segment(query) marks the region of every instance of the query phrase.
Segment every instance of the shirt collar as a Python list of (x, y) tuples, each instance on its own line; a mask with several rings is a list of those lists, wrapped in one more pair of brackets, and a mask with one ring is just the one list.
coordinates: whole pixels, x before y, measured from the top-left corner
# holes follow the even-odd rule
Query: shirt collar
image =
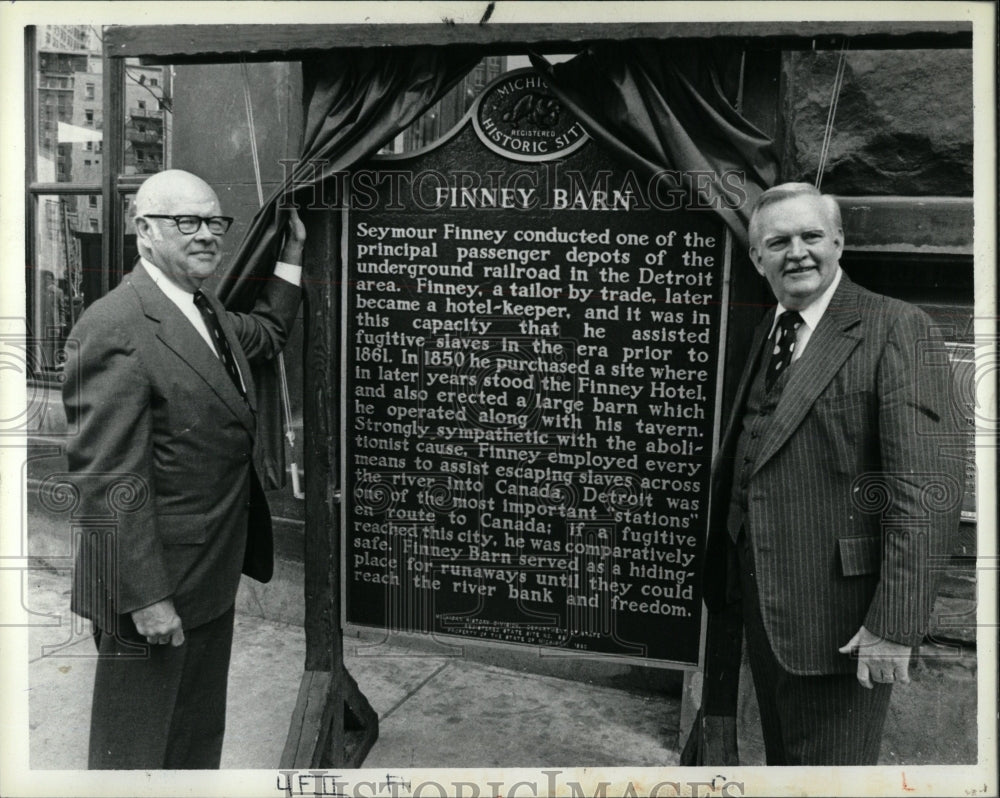
[(193, 305), (194, 294), (182, 288), (172, 281), (161, 269), (144, 258), (140, 258), (140, 262), (149, 274), (151, 278), (164, 293), (170, 299), (179, 306), (189, 304)]
[[(824, 292), (815, 301), (805, 308), (798, 311), (804, 322), (811, 330), (815, 330), (826, 311), (841, 280), (843, 272), (838, 263), (836, 276)], [(775, 316), (771, 326), (771, 334), (773, 332), (779, 317), (788, 309), (779, 302), (776, 308)]]

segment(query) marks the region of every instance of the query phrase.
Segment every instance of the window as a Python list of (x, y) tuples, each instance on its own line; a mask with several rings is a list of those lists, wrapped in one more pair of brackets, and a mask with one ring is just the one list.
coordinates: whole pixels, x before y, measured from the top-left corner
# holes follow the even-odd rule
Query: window
[[(103, 148), (104, 102), (125, 109), (124, 129), (119, 131), (126, 147), (112, 161), (118, 183), (112, 194), (115, 205), (129, 202), (143, 176), (170, 167), (172, 67), (147, 66), (132, 58), (113, 62), (103, 60), (100, 35), (87, 37), (86, 43), (61, 48), (55, 44), (70, 26), (37, 26), (26, 29), (26, 72), (30, 85), (25, 100), (28, 159), (26, 202), (29, 230), (26, 240), (27, 281), (26, 314), (32, 355), (29, 359), (32, 380), (57, 380), (65, 338), (83, 309), (117, 284), (123, 272), (129, 269), (136, 255), (135, 232), (128, 215), (121, 219), (121, 229), (111, 229), (112, 251), (104, 251), (105, 219), (120, 220), (117, 213), (110, 217), (104, 202), (101, 167)], [(106, 98), (101, 77), (112, 66), (121, 81)]]
[(59, 40), (59, 31), (68, 26), (40, 26), (28, 31), (27, 66), (32, 85), (24, 100), (29, 134), (28, 219), (32, 232), (26, 239), (27, 258), (26, 309), (27, 327), (32, 338), (29, 361), (33, 380), (53, 378), (61, 367), (61, 353), (66, 336), (85, 306), (101, 295), (103, 264), (101, 247), (102, 211), (100, 174), (92, 160), (81, 155), (101, 151), (99, 96), (92, 63), (101, 59), (100, 40), (68, 52), (51, 43)]
[(36, 229), (32, 246), (32, 280), (29, 284), (28, 305), (29, 329), (33, 338), (33, 376), (37, 378), (55, 374), (60, 367), (62, 347), (70, 330), (88, 302), (95, 298), (100, 289), (101, 274), (100, 263), (100, 203), (98, 195), (35, 194), (33, 204)]
[(123, 175), (129, 176), (150, 174), (169, 167), (170, 103), (162, 98), (170, 93), (171, 77), (171, 68), (166, 66), (160, 68), (139, 64), (137, 59), (129, 59), (125, 63), (125, 112), (123, 137), (125, 141), (124, 166)]

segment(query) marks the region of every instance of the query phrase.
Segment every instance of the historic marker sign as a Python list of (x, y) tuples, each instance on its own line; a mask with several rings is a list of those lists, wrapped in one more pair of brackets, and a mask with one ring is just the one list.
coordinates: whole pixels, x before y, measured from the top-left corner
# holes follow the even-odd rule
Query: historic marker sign
[(487, 89), (465, 125), (444, 144), (411, 158), (375, 159), (358, 175), (345, 228), (344, 382), (347, 391), (344, 452), (346, 620), (386, 628), (629, 656), (687, 667), (698, 665), (702, 619), (697, 578), (705, 540), (710, 462), (717, 426), (716, 401), (726, 263), (724, 227), (716, 215), (679, 190), (664, 194), (611, 162), (529, 70), (508, 75)]

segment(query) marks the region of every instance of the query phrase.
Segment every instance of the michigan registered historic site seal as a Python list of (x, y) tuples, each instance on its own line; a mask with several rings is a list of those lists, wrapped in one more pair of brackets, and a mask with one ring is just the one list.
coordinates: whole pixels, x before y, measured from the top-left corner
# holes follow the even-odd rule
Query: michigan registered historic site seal
[(485, 89), (476, 103), (472, 115), (475, 131), (485, 145), (498, 154), (516, 161), (532, 162), (549, 160), (564, 156), (576, 150), (587, 140), (588, 136), (576, 118), (550, 91), (539, 74), (533, 69), (528, 68), (504, 74)]

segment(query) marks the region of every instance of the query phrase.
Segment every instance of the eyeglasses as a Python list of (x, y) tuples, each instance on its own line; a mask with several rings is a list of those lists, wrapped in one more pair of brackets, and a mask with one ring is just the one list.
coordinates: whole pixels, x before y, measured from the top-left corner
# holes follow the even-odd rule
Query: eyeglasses
[(203, 222), (211, 234), (222, 236), (227, 232), (234, 220), (233, 217), (222, 216), (204, 217), (192, 215), (175, 215), (145, 214), (140, 218), (148, 218), (167, 219), (173, 221), (180, 233), (187, 235), (193, 234), (199, 231)]

